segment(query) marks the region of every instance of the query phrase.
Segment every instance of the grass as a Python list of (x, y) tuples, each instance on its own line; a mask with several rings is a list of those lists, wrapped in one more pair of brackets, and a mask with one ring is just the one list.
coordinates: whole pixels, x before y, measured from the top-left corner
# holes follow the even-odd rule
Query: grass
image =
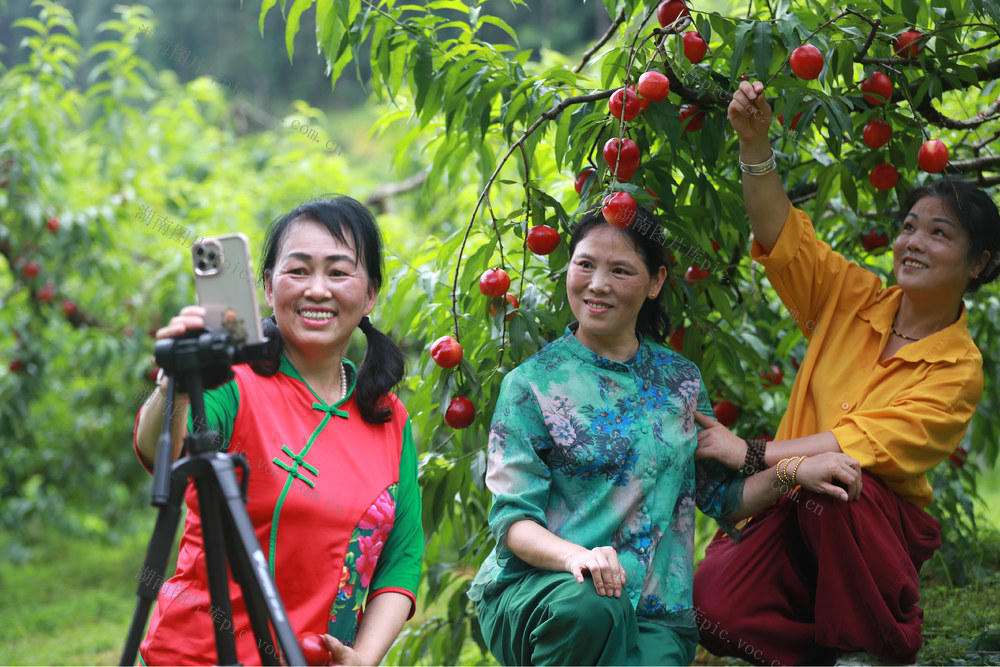
[[(985, 506), (977, 510), (977, 524), (980, 530), (977, 544), (970, 546), (964, 562), (980, 572), (989, 573), (960, 588), (955, 586), (948, 580), (936, 554), (921, 573), (921, 606), (925, 609), (924, 645), (917, 658), (920, 664), (1000, 665), (1000, 614), (997, 610), (1000, 597), (1000, 465), (981, 477), (976, 486)], [(968, 651), (970, 645), (979, 636), (990, 639), (990, 650), (981, 652)]]
[[(98, 540), (67, 536), (49, 528), (39, 533), (30, 558), (24, 564), (0, 563), (0, 664), (17, 665), (118, 664), (136, 600), (137, 574), (141, 569), (154, 517), (149, 514), (149, 521), (137, 521), (136, 529), (120, 543), (112, 544)], [(6, 552), (9, 540), (0, 536), (0, 551)]]
[[(1000, 598), (1000, 571), (995, 571), (988, 579), (973, 582), (962, 588), (957, 588), (945, 583), (925, 583), (921, 589), (922, 605), (925, 609), (924, 644), (918, 656), (918, 663), (926, 664), (1000, 665), (1000, 618), (997, 613), (997, 605)], [(993, 650), (989, 652), (970, 652), (968, 648), (977, 635), (988, 635), (993, 637)], [(1000, 549), (1000, 539), (994, 534), (993, 553)]]
[[(119, 661), (135, 605), (136, 573), (141, 569), (155, 514), (150, 510), (143, 513), (128, 536), (118, 543), (67, 535), (49, 527), (33, 534), (31, 555), (22, 562), (0, 561), (0, 665), (113, 665)], [(996, 611), (1000, 593), (1000, 531), (983, 525), (979, 541), (968, 559), (980, 561), (981, 570), (990, 573), (958, 589), (945, 578), (943, 567), (933, 559), (921, 573), (921, 605), (925, 611), (924, 631), (925, 643), (918, 657), (918, 664), (1000, 665), (1000, 617)], [(1000, 470), (995, 470), (981, 481), (980, 491), (990, 505), (979, 516), (1000, 525)], [(491, 658), (483, 658), (470, 639), (461, 653), (462, 664), (487, 664)], [(968, 647), (979, 634), (993, 641), (989, 652), (969, 652)], [(747, 664), (740, 661), (719, 659), (700, 651), (695, 664)], [(434, 608), (418, 611), (423, 619), (446, 610)], [(8, 553), (9, 536), (0, 536), (0, 553)]]

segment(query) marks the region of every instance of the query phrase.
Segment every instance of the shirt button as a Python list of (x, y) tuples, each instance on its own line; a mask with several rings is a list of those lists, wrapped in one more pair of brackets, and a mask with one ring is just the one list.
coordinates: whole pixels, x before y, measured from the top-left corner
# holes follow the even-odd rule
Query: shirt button
[(847, 402), (843, 402), (841, 405), (841, 407), (844, 411), (845, 410), (849, 409), (849, 405)]
[(655, 468), (652, 466), (648, 466), (646, 470), (648, 472), (646, 473), (652, 474), (655, 472)]
[(641, 430), (641, 431), (643, 434), (647, 434), (648, 433), (648, 429), (645, 427), (644, 426)]
[(642, 513), (647, 514), (648, 514), (648, 507), (645, 505), (644, 504), (641, 508)]

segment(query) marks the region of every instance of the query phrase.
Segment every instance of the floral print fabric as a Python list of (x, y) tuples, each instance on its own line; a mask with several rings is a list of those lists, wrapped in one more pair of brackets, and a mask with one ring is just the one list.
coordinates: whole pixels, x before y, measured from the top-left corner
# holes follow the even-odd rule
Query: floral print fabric
[[(395, 521), (395, 494), (398, 484), (394, 484), (382, 492), (361, 518), (350, 541), (341, 574), (340, 587), (331, 610), (328, 626), (328, 633), (336, 637), (353, 638), (360, 619), (362, 604), (366, 597), (366, 591), (374, 574), (378, 560)], [(353, 640), (343, 639), (346, 645), (353, 646)]]
[(627, 574), (625, 590), (640, 616), (683, 614), (684, 624), (691, 624), (695, 507), (718, 519), (734, 512), (742, 504), (742, 478), (713, 461), (693, 461), (698, 427), (693, 416), (696, 409), (711, 416), (711, 406), (697, 366), (669, 349), (640, 339), (638, 354), (626, 363), (615, 362), (590, 352), (570, 330), (508, 375), (502, 385), (489, 437), (486, 482), (495, 497), (489, 523), (498, 543), (477, 574), (469, 593), (474, 601), (496, 593), (531, 568), (503, 546), (509, 525), (524, 518), (535, 521), (565, 539), (588, 548), (613, 545)]

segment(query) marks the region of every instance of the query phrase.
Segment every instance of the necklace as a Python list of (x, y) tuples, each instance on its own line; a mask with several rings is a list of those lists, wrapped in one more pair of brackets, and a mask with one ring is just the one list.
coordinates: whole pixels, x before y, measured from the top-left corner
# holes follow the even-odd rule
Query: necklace
[(342, 361), (341, 368), (341, 400), (346, 399), (347, 395), (346, 365)]
[(917, 341), (922, 340), (919, 338), (915, 338), (904, 335), (897, 331), (893, 325), (892, 328), (892, 333), (901, 338), (911, 341)]

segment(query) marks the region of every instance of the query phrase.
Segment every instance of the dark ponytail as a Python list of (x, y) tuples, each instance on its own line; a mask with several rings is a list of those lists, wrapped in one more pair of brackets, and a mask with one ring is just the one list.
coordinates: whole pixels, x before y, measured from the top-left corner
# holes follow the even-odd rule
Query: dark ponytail
[(405, 368), (405, 359), (403, 353), (393, 340), (374, 326), (366, 315), (361, 319), (359, 327), (366, 337), (367, 349), (363, 362), (359, 370), (356, 391), (356, 399), (364, 420), (371, 423), (383, 423), (391, 419), (392, 411), (385, 396), (403, 379)]
[(278, 372), (280, 365), (280, 354), (283, 347), (280, 331), (278, 330), (275, 315), (262, 319), (262, 334), (268, 340), (264, 358), (250, 363), (252, 370), (257, 374), (264, 377), (274, 376)]
[[(350, 197), (339, 196), (333, 198), (307, 202), (272, 222), (267, 232), (262, 253), (261, 272), (262, 282), (273, 271), (284, 234), (295, 222), (309, 220), (325, 226), (334, 238), (343, 243), (352, 241), (370, 284), (377, 294), (381, 287), (383, 270), (382, 241), (375, 219), (364, 205)], [(361, 416), (366, 422), (380, 424), (392, 419), (392, 409), (387, 395), (404, 377), (404, 355), (397, 345), (385, 334), (374, 327), (367, 316), (358, 323), (367, 340), (367, 352), (358, 373), (355, 395)], [(274, 315), (264, 319), (264, 335), (272, 341), (272, 357), (268, 360), (251, 364), (254, 371), (264, 377), (277, 374), (283, 342)]]
[[(392, 411), (386, 396), (403, 378), (405, 371), (405, 356), (393, 340), (374, 326), (367, 316), (361, 319), (359, 327), (366, 337), (367, 347), (366, 355), (358, 373), (355, 396), (362, 418), (368, 423), (385, 423), (391, 419)], [(262, 320), (263, 332), (268, 341), (268, 351), (265, 359), (249, 363), (251, 367), (259, 376), (268, 377), (275, 375), (279, 371), (282, 340), (274, 315)]]

